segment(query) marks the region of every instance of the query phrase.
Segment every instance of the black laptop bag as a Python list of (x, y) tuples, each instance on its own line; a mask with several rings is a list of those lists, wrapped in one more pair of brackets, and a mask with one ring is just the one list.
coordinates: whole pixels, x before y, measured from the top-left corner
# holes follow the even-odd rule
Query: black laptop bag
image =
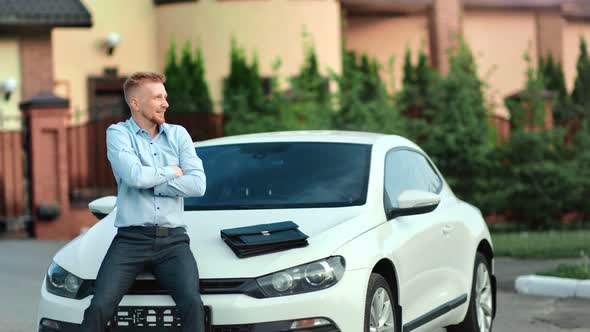
[(270, 253), (295, 248), (307, 246), (308, 244), (307, 240), (308, 236), (303, 233), (298, 229), (298, 225), (291, 221), (285, 221), (283, 222), (269, 223), (221, 230), (221, 238), (232, 250), (238, 257), (242, 258)]

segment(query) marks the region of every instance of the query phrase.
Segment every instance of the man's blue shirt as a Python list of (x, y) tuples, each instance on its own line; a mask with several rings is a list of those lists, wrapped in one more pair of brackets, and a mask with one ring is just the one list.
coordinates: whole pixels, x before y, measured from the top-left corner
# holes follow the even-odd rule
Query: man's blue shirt
[[(191, 138), (184, 127), (165, 123), (159, 126), (159, 133), (153, 138), (144, 130), (139, 127), (132, 117), (126, 121), (111, 125), (107, 130), (107, 155), (112, 167), (118, 188), (117, 201), (117, 212), (115, 226), (119, 227), (134, 226), (158, 226), (171, 227), (186, 226), (182, 217), (184, 206), (183, 197), (198, 197), (204, 195), (206, 187), (206, 179), (202, 163), (196, 152)], [(179, 177), (171, 166), (179, 166), (183, 171), (184, 175)]]

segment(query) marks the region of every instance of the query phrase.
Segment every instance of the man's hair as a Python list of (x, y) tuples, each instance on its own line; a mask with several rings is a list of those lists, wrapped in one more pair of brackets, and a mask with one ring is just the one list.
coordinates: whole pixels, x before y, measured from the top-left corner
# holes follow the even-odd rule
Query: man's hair
[(128, 96), (129, 92), (139, 86), (145, 82), (150, 82), (165, 83), (165, 76), (161, 74), (153, 72), (134, 72), (131, 76), (127, 78), (123, 85), (124, 95), (126, 101), (129, 102)]

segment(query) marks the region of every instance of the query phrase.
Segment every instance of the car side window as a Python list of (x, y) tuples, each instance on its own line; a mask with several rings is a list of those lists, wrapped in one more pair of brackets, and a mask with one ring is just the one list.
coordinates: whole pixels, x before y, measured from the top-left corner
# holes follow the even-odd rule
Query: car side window
[(442, 180), (435, 171), (428, 160), (421, 154), (415, 151), (407, 149), (395, 149), (388, 152), (385, 159), (384, 199), (385, 210), (398, 207), (397, 197), (405, 190), (421, 190), (435, 193), (439, 193), (442, 188)]

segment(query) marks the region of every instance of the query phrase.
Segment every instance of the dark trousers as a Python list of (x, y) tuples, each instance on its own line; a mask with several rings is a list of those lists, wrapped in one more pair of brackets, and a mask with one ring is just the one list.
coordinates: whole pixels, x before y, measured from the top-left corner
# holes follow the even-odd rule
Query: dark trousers
[(161, 286), (169, 292), (175, 302), (180, 314), (183, 332), (204, 332), (204, 310), (199, 291), (199, 280), (197, 266), (193, 255), (189, 247), (189, 238), (182, 228), (171, 229), (169, 235), (156, 234), (155, 228), (145, 227), (127, 227), (119, 229), (111, 244), (99, 270), (95, 285), (94, 296), (89, 307), (85, 310), (81, 330), (87, 332), (104, 332), (107, 323), (112, 317), (117, 306), (132, 285), (139, 273), (145, 270), (151, 271)]

